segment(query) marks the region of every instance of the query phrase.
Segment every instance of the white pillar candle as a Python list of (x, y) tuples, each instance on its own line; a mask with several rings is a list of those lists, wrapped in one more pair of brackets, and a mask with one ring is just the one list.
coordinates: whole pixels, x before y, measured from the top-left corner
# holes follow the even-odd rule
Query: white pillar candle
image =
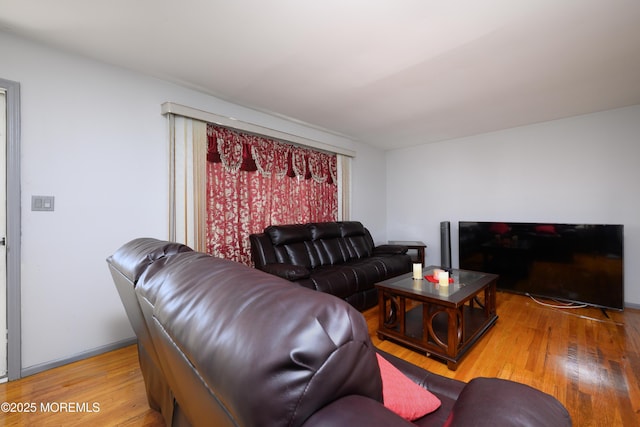
[(446, 271), (441, 271), (438, 276), (439, 284), (441, 286), (448, 286), (449, 284), (449, 273)]
[(421, 280), (422, 278), (422, 267), (421, 263), (414, 263), (413, 266), (413, 279), (417, 280)]

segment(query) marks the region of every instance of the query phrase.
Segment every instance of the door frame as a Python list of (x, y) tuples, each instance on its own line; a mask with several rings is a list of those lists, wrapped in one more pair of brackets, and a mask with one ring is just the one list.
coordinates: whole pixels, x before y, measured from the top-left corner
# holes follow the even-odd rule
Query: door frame
[(20, 84), (16, 82), (0, 78), (0, 85), (6, 92), (6, 132), (7, 137), (6, 146), (6, 243), (7, 329), (7, 376), (9, 381), (21, 378), (21, 233), (21, 208), (20, 155), (21, 126), (20, 113)]

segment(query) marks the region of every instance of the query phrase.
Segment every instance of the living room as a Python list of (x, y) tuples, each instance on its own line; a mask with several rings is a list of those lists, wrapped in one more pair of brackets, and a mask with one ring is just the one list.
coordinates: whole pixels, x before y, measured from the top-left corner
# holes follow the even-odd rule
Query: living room
[[(640, 256), (640, 202), (634, 187), (640, 180), (639, 157), (640, 111), (639, 85), (629, 92), (627, 105), (579, 115), (484, 132), (480, 134), (388, 150), (256, 110), (193, 89), (66, 51), (14, 33), (9, 25), (0, 25), (0, 78), (20, 83), (21, 131), (21, 354), (20, 370), (22, 377), (133, 342), (133, 335), (103, 260), (123, 243), (138, 236), (166, 237), (168, 219), (167, 124), (159, 109), (162, 102), (171, 101), (356, 151), (352, 162), (351, 217), (365, 223), (378, 243), (390, 240), (422, 240), (428, 245), (426, 264), (439, 264), (439, 222), (452, 222), (452, 253), (457, 251), (455, 223), (461, 220), (487, 220), (625, 224), (625, 301), (628, 308), (640, 308), (640, 267), (631, 262)], [(31, 212), (31, 195), (55, 195), (55, 212)]]

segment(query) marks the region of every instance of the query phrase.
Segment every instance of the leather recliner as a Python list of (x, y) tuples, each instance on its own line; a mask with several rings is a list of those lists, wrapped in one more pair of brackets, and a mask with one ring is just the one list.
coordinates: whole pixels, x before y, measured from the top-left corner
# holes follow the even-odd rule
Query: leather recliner
[[(321, 292), (316, 292), (244, 265), (193, 251), (186, 246), (154, 239), (142, 238), (125, 244), (107, 260), (121, 299), (137, 336), (141, 367), (150, 405), (161, 412), (169, 426), (368, 426), (465, 426), (472, 422), (477, 426), (514, 425), (567, 426), (571, 424), (567, 411), (552, 397), (522, 384), (496, 379), (476, 379), (467, 384), (431, 373), (388, 354), (376, 351), (369, 338), (367, 326), (362, 314), (343, 300)], [(384, 406), (381, 374), (376, 354), (380, 354), (414, 382), (429, 390), (442, 401), (440, 408), (410, 423)]]

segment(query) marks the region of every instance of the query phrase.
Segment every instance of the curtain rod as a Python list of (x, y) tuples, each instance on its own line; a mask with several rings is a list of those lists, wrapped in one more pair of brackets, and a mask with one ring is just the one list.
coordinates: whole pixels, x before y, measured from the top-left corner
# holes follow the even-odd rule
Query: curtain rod
[(355, 157), (356, 153), (355, 151), (295, 135), (243, 121), (227, 117), (171, 102), (164, 102), (161, 106), (161, 115), (172, 114), (208, 122), (238, 130), (254, 133), (301, 145), (351, 157)]

